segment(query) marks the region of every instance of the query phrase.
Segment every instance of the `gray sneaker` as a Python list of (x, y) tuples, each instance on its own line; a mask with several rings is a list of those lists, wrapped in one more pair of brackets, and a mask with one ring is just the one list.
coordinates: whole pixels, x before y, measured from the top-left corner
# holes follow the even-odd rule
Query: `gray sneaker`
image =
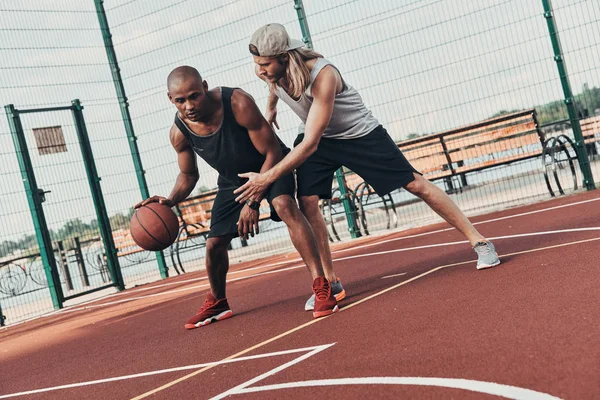
[[(337, 302), (341, 301), (346, 297), (346, 293), (339, 278), (337, 278), (336, 282), (331, 284), (331, 289), (334, 296)], [(310, 311), (314, 310), (315, 296), (314, 293), (307, 301), (305, 305), (305, 310)]]
[(493, 267), (499, 265), (500, 261), (497, 253), (493, 244), (488, 241), (483, 242), (478, 242), (474, 247), (474, 251), (478, 254), (477, 268), (478, 270)]

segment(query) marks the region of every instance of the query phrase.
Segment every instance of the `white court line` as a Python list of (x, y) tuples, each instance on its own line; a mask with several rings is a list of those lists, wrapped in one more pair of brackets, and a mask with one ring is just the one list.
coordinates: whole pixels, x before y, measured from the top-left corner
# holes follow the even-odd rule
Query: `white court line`
[[(490, 382), (462, 379), (445, 378), (423, 377), (365, 377), (363, 378), (348, 378), (315, 380), (268, 385), (248, 388), (242, 388), (230, 394), (242, 394), (303, 387), (362, 385), (407, 385), (428, 386), (467, 390), (468, 391), (483, 393), (511, 399), (528, 400), (560, 400), (560, 398), (532, 390), (508, 385)], [(223, 397), (216, 397), (213, 399), (219, 399)]]
[[(366, 247), (376, 246), (380, 244), (400, 240), (442, 232), (455, 229), (453, 228), (448, 228), (440, 230), (429, 232), (382, 241), (380, 242), (367, 244), (341, 250), (333, 251), (332, 254), (339, 253), (344, 251), (357, 250)], [(193, 278), (175, 282), (168, 282), (158, 285), (150, 286), (152, 287), (132, 289), (126, 292), (114, 293), (110, 296), (117, 296), (125, 294), (129, 294), (140, 291), (150, 290), (163, 287), (177, 285), (184, 283), (208, 279), (206, 276), (197, 278)], [(283, 261), (229, 272), (228, 275), (240, 274), (245, 272), (252, 271), (274, 267), (280, 265), (290, 264), (295, 262), (302, 261), (300, 257), (286, 261)], [(555, 233), (559, 233), (591, 231), (600, 230), (600, 227), (593, 227), (591, 228), (579, 228), (565, 229), (558, 231), (549, 231), (546, 233), (530, 233), (520, 234), (523, 236), (531, 236)], [(435, 247), (468, 243), (467, 239), (462, 241), (442, 243), (441, 244), (427, 245), (420, 247), (408, 248), (414, 250), (424, 248), (428, 246)], [(519, 237), (518, 234), (510, 236), (500, 236), (489, 238), (490, 240), (505, 239), (513, 237)], [(481, 223), (499, 220), (507, 218), (507, 216), (493, 220), (480, 222)], [(339, 258), (332, 261), (345, 260), (345, 258)], [(302, 266), (295, 266), (291, 268), (298, 268)], [(250, 276), (259, 276), (260, 274)], [(370, 254), (378, 254), (376, 253), (367, 253)], [(55, 312), (62, 312), (60, 310)], [(280, 270), (285, 271), (286, 269)], [(525, 214), (518, 215), (527, 215)]]
[[(395, 241), (403, 240), (430, 235), (453, 230), (456, 228), (451, 227), (439, 230), (395, 238), (368, 244), (359, 245), (349, 248), (332, 251), (333, 254), (361, 249)], [(596, 201), (600, 201), (600, 198), (596, 198), (543, 209), (522, 213), (515, 214), (493, 219), (485, 220), (472, 224), (477, 225), (534, 214), (587, 203)], [(152, 290), (158, 288), (164, 287), (206, 279), (208, 277), (199, 277), (173, 282), (168, 282), (150, 287), (138, 288), (132, 288), (127, 291), (116, 293), (108, 296), (118, 296), (134, 292)], [(231, 275), (283, 265), (302, 261), (301, 257), (297, 257), (292, 259), (244, 269), (230, 272), (227, 274)], [(49, 316), (58, 313), (64, 312), (64, 310), (57, 310), (44, 316)], [(102, 299), (93, 299), (88, 302), (94, 302)], [(464, 242), (455, 242), (458, 243), (466, 243)]]
[[(339, 312), (344, 312), (363, 303), (387, 293), (407, 284), (438, 271), (444, 269), (467, 264), (473, 261), (464, 261), (455, 263), (439, 266), (401, 282), (349, 304), (341, 308)], [(332, 316), (329, 316), (312, 320), (273, 337), (230, 356), (225, 359), (234, 359), (242, 355), (255, 350), (264, 346), (301, 330), (314, 324), (325, 321)], [(150, 396), (198, 375), (212, 368), (213, 367), (206, 367), (202, 369), (191, 373), (159, 387), (135, 397), (131, 400), (139, 400)], [(600, 237), (590, 239), (533, 249), (507, 254), (501, 257), (513, 256), (519, 254), (523, 254), (536, 252), (600, 240)]]
[(241, 390), (252, 384), (265, 379), (298, 363), (316, 354), (325, 350), (330, 347), (334, 344), (330, 344), (316, 347), (314, 350), (304, 355), (271, 370), (254, 378), (243, 383), (235, 387), (212, 398), (211, 400), (219, 400), (230, 395), (235, 394), (241, 393)]
[[(545, 212), (567, 207), (574, 206), (596, 201), (600, 201), (600, 198), (596, 198), (558, 206), (522, 213), (514, 214), (506, 216), (473, 223), (473, 225), (479, 225), (503, 220)], [(369, 247), (381, 244), (418, 237), (454, 230), (455, 228), (451, 227), (438, 230), (432, 231), (396, 238), (358, 246), (351, 248), (333, 251), (332, 254), (335, 253), (353, 250), (361, 248)]]
[[(587, 203), (596, 201), (600, 201), (600, 198), (596, 198), (567, 204), (523, 213), (520, 213), (473, 223), (473, 225), (478, 225), (518, 217), (530, 215), (534, 214)], [(375, 246), (390, 242), (425, 236), (448, 231), (454, 230), (456, 229), (452, 227), (439, 230), (390, 239), (367, 244), (359, 245), (349, 248), (332, 251), (332, 254), (348, 251), (352, 251), (363, 248)], [(303, 260), (299, 257), (297, 258), (244, 269), (230, 272), (229, 274), (234, 274), (249, 271), (268, 268), (293, 263)], [(172, 282), (154, 286), (150, 288), (139, 288), (134, 290), (149, 290), (153, 288), (164, 286), (173, 285), (183, 282), (205, 279), (207, 277), (202, 277), (200, 278), (195, 278), (184, 281)], [(505, 238), (503, 237), (499, 237), (495, 238), (490, 238), (490, 240), (494, 239)], [(466, 241), (462, 242), (455, 242), (458, 243), (466, 243)], [(587, 228), (581, 228), (585, 230)]]
[[(395, 241), (408, 239), (454, 230), (455, 228), (452, 227), (439, 230), (390, 239), (362, 245), (358, 245), (350, 248), (332, 251), (332, 254), (348, 251), (351, 251), (363, 248), (375, 246), (386, 243)], [(548, 208), (524, 213), (515, 214), (507, 216), (478, 222), (472, 225), (478, 225), (507, 219), (529, 215), (582, 204), (596, 201), (600, 201), (600, 198), (598, 198)], [(229, 275), (278, 266), (302, 261), (301, 257), (297, 257), (292, 259), (244, 269), (229, 272)], [(148, 288), (133, 288), (128, 292), (135, 291), (150, 290), (156, 288), (165, 286), (176, 285), (183, 282), (189, 282), (197, 280), (207, 279), (207, 277), (201, 277), (199, 278), (194, 278), (182, 281), (170, 282), (158, 285), (154, 285)], [(124, 294), (124, 292), (119, 292), (113, 296)]]
[[(209, 287), (209, 283), (185, 288), (177, 289), (153, 294), (112, 301), (100, 304), (90, 305), (83, 307), (76, 307), (67, 309), (63, 309), (62, 313), (66, 313), (108, 306), (147, 298), (156, 297), (186, 291)], [(459, 241), (455, 242), (450, 242), (412, 247), (355, 255), (333, 259), (333, 261), (342, 261), (359, 258), (417, 250), (431, 248), (465, 244), (469, 241)], [(522, 234), (495, 237), (490, 239), (507, 239), (521, 237), (556, 234), (560, 234), (569, 232), (592, 231), (600, 231), (600, 227), (591, 227), (589, 228), (579, 228)], [(300, 268), (304, 268), (304, 265), (297, 265), (284, 268), (255, 274), (243, 277), (228, 279), (227, 283), (249, 279), (265, 275), (278, 273)], [(476, 262), (474, 260), (467, 262)]]
[(385, 279), (395, 277), (402, 276), (406, 274), (406, 272), (402, 272), (404, 273), (401, 273), (385, 276), (380, 279)]
[[(205, 277), (201, 277), (175, 282), (170, 282), (145, 288), (131, 289), (127, 291), (109, 295), (98, 299), (94, 299), (84, 303), (79, 304), (76, 309), (66, 308), (54, 311), (39, 317), (32, 318), (9, 326), (0, 328), (0, 331), (34, 320), (51, 316), (58, 314), (90, 308), (101, 307), (104, 305), (97, 305), (86, 307), (81, 307), (81, 304), (87, 304), (99, 301), (107, 297), (115, 297), (121, 295), (134, 293), (137, 291), (143, 291), (199, 280), (208, 279)], [(503, 217), (478, 222), (473, 224), (475, 225), (498, 221), (523, 216), (529, 215), (592, 202), (600, 201), (600, 198), (591, 199), (533, 211), (524, 213), (515, 214)], [(394, 241), (402, 240), (429, 235), (451, 230), (455, 228), (445, 228), (445, 229), (381, 241), (374, 243), (359, 245), (351, 248), (334, 251), (332, 254), (374, 246)], [(535, 233), (489, 238), (492, 240), (531, 236), (538, 234), (544, 234), (596, 230), (600, 228), (576, 228), (568, 230), (553, 231), (546, 233)], [(268, 268), (300, 261), (300, 258), (253, 267), (242, 270), (229, 272), (230, 275), (255, 270)], [(461, 241), (435, 245), (431, 245), (431, 247), (437, 247), (447, 245), (463, 244), (468, 241)], [(209, 285), (206, 284), (190, 288), (186, 288), (181, 290), (182, 291), (206, 287)], [(404, 251), (428, 248), (425, 246), (407, 249), (399, 249), (399, 251)], [(277, 271), (283, 271), (303, 267), (301, 266), (293, 266), (293, 267), (282, 269)], [(356, 257), (334, 259), (334, 261), (340, 261), (352, 258), (358, 258)], [(371, 253), (363, 256), (385, 254), (387, 253)], [(246, 279), (263, 274), (256, 274), (243, 278)], [(120, 301), (114, 301), (106, 304), (118, 304)], [(134, 299), (143, 299), (145, 296), (139, 296)], [(162, 294), (148, 295), (147, 297), (157, 296)], [(163, 292), (166, 294), (173, 293), (174, 291)], [(123, 302), (131, 301), (126, 298)], [(232, 282), (237, 279), (227, 281)]]
[[(62, 313), (65, 313), (96, 308), (128, 302), (148, 298), (161, 296), (180, 292), (204, 288), (211, 286), (207, 282), (206, 284), (198, 285), (190, 287), (178, 289), (147, 295), (112, 301), (100, 304), (95, 304), (82, 307), (76, 307), (62, 310)], [(266, 275), (304, 267), (303, 265), (299, 266), (296, 266), (284, 268), (272, 271), (268, 271), (251, 275), (244, 277), (234, 278), (226, 281), (229, 283), (248, 279), (264, 275)]]
[[(308, 355), (311, 356), (336, 344), (331, 342), (331, 344), (274, 352), (236, 358), (234, 359), (225, 359), (218, 361), (171, 368), (115, 377), (76, 383), (38, 389), (3, 395), (0, 395), (0, 399), (15, 397), (46, 392), (59, 390), (105, 383), (132, 379), (155, 375), (182, 371), (207, 367), (211, 367), (243, 361), (253, 360), (291, 354), (308, 352)], [(297, 359), (301, 361), (308, 357), (303, 356)]]
[[(368, 257), (376, 255), (381, 255), (416, 250), (462, 244), (468, 243), (468, 241), (459, 241), (455, 242), (451, 242), (427, 245), (384, 251), (362, 254), (333, 259), (336, 261), (340, 261), (358, 258)], [(570, 232), (593, 231), (600, 231), (600, 227), (595, 227), (591, 228), (579, 228), (560, 230), (522, 234), (509, 235), (490, 238), (490, 240), (505, 239), (534, 236), (566, 233)]]

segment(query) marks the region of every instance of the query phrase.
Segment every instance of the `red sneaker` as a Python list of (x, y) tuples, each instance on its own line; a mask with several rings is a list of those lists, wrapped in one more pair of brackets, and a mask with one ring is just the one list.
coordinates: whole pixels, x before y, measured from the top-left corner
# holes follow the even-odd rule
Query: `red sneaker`
[(313, 283), (313, 291), (315, 295), (315, 300), (313, 313), (313, 317), (317, 318), (329, 315), (338, 311), (337, 301), (332, 293), (331, 287), (329, 281), (323, 277), (317, 277)]
[(232, 312), (229, 306), (226, 298), (217, 300), (211, 293), (209, 293), (203, 305), (195, 316), (191, 317), (187, 322), (184, 329), (195, 329), (209, 324), (218, 321), (228, 318), (232, 316)]

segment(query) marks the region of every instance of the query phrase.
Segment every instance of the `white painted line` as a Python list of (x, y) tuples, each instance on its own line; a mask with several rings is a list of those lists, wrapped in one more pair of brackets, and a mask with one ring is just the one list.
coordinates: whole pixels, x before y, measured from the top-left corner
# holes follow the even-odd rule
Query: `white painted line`
[[(440, 270), (456, 266), (472, 263), (472, 260), (439, 266), (427, 271), (419, 275), (393, 285), (343, 307), (339, 312), (345, 312), (352, 308), (372, 299), (394, 290), (411, 282)], [(312, 320), (273, 337), (225, 358), (225, 360), (234, 359), (242, 355), (255, 350), (301, 330), (314, 324), (325, 321), (332, 316), (329, 316)], [(138, 396), (131, 400), (138, 400), (142, 399), (169, 388), (173, 386), (213, 368), (209, 366), (191, 373)], [(600, 238), (594, 238), (579, 241), (528, 250), (507, 254), (502, 257), (535, 252), (556, 248), (596, 241), (600, 240)]]
[[(0, 328), (1, 331), (21, 324), (30, 321), (48, 317), (53, 315), (83, 310), (101, 307), (152, 297), (160, 296), (178, 292), (209, 287), (209, 284), (204, 284), (191, 287), (142, 296), (82, 307), (79, 305), (72, 308), (66, 308), (54, 311), (45, 315), (5, 327)], [(380, 252), (369, 253), (358, 255), (333, 259), (333, 261), (342, 261), (351, 259), (391, 253), (462, 244), (468, 243), (468, 241), (460, 241), (456, 242), (451, 242), (413, 247)], [(599, 231), (600, 227), (589, 227), (585, 228), (576, 228), (542, 232), (537, 232), (494, 237), (488, 239), (492, 240), (507, 239), (521, 237), (589, 231)], [(333, 253), (349, 250), (355, 250), (393, 241), (431, 234), (454, 229), (455, 228), (447, 228), (447, 229), (399, 238), (392, 239), (371, 244), (357, 246), (350, 249), (340, 250)], [(536, 211), (480, 222), (481, 223), (500, 220), (517, 216), (527, 215), (531, 214), (600, 200), (599, 198)], [(228, 283), (268, 274), (277, 273), (304, 267), (304, 265), (297, 265), (289, 267), (267, 272), (250, 275), (246, 277), (236, 278), (227, 280)], [(294, 260), (254, 267), (244, 270), (234, 271), (230, 274), (252, 270), (263, 269), (282, 264), (290, 263)], [(158, 285), (142, 289), (147, 290), (159, 287), (179, 284), (183, 281), (175, 282)], [(109, 295), (108, 297), (126, 293), (130, 294), (134, 291), (128, 291), (117, 294)], [(205, 278), (193, 278), (188, 281), (207, 279)], [(95, 299), (83, 304), (87, 304), (101, 300)]]
[[(510, 215), (493, 219), (486, 220), (474, 223), (472, 225), (479, 225), (524, 216), (550, 211), (554, 210), (583, 204), (591, 202), (600, 201), (599, 197), (594, 199), (586, 200), (548, 208), (544, 209)], [(381, 244), (418, 237), (430, 235), (437, 233), (445, 232), (454, 230), (455, 228), (451, 227), (438, 230), (432, 231), (406, 236), (380, 241), (379, 242), (362, 245), (350, 248), (333, 251), (332, 254), (346, 251), (375, 246)]]
[[(383, 251), (349, 256), (335, 259), (332, 261), (340, 261), (358, 258), (368, 257), (376, 255), (388, 254), (416, 250), (438, 247), (442, 247), (470, 243), (467, 241), (458, 241), (456, 242), (451, 242), (427, 245)], [(579, 228), (540, 232), (535, 232), (531, 233), (502, 236), (489, 238), (490, 240), (505, 239), (534, 236), (556, 234), (560, 234), (572, 232), (595, 231), (600, 231), (600, 227), (594, 227), (590, 228)]]
[[(171, 368), (109, 378), (63, 385), (3, 395), (0, 395), (0, 399), (15, 397), (39, 393), (92, 385), (132, 379), (149, 376), (201, 368), (210, 366), (211, 367), (243, 361), (253, 360), (291, 354), (309, 352), (308, 354), (312, 355), (324, 350), (336, 344), (331, 342), (331, 344), (294, 349), (243, 357), (232, 359), (226, 359), (219, 361)], [(307, 357), (302, 357), (298, 360), (301, 361)]]
[[(209, 283), (200, 285), (141, 296), (107, 302), (105, 303), (65, 309), (61, 312), (65, 313), (90, 309), (102, 307), (139, 300), (147, 298), (163, 296), (179, 292), (205, 288), (209, 287)], [(332, 259), (336, 262), (359, 258), (417, 250), (439, 247), (443, 247), (455, 245), (463, 245), (468, 243), (468, 241), (459, 241), (455, 242), (450, 242), (412, 247), (356, 255)], [(571, 232), (596, 231), (600, 231), (600, 227), (592, 227), (588, 228), (578, 228), (552, 231), (542, 232), (537, 232), (495, 237), (489, 239), (494, 240), (543, 235), (560, 234)], [(274, 274), (300, 268), (304, 268), (304, 265), (297, 265), (285, 268), (259, 273), (243, 277), (228, 279), (227, 283), (249, 279), (265, 275)], [(474, 260), (466, 262), (476, 262)]]
[[(390, 239), (343, 249), (332, 251), (332, 254), (380, 245), (385, 243), (430, 235), (443, 232), (455, 230), (455, 228), (451, 227), (439, 230)], [(523, 216), (529, 215), (582, 204), (596, 201), (600, 201), (600, 198), (597, 198), (548, 208), (524, 213), (515, 214), (503, 217), (477, 222), (472, 225), (478, 225)], [(230, 275), (256, 270), (269, 268), (301, 261), (303, 260), (299, 257), (292, 259), (244, 269), (230, 272)], [(131, 289), (136, 291), (149, 290), (159, 287), (180, 284), (178, 283), (189, 282), (197, 280), (207, 279), (207, 277), (202, 277), (174, 282), (170, 282), (146, 288), (139, 288)], [(123, 292), (115, 294), (113, 295), (115, 296), (123, 294)]]
[(334, 345), (335, 343), (326, 345), (319, 346), (310, 352), (286, 363), (267, 372), (245, 382), (235, 387), (210, 399), (213, 400), (219, 400), (226, 397), (230, 395), (236, 394), (243, 393), (243, 389), (252, 384), (265, 379), (296, 364), (316, 354), (321, 352)]
[[(100, 304), (89, 305), (84, 307), (77, 307), (65, 309), (61, 313), (65, 313), (90, 309), (108, 306), (138, 300), (166, 295), (180, 292), (209, 287), (209, 283), (190, 287), (172, 290), (148, 295), (132, 297), (125, 299), (117, 300)], [(244, 280), (264, 275), (282, 272), (303, 267), (303, 266), (295, 266), (272, 271), (268, 271), (247, 276), (227, 280), (228, 283)]]
[(385, 276), (380, 279), (385, 279), (395, 277), (402, 276), (406, 274), (406, 272), (402, 272), (404, 273), (401, 273)]
[[(472, 225), (478, 225), (539, 213), (550, 211), (567, 207), (575, 206), (596, 201), (600, 201), (600, 198), (596, 198), (587, 200), (556, 206), (534, 211), (510, 215), (498, 218), (481, 221)], [(376, 242), (339, 250), (332, 251), (332, 254), (360, 249), (379, 245), (395, 241), (404, 240), (454, 230), (455, 228), (452, 227), (444, 229), (406, 236)], [(138, 291), (143, 291), (200, 280), (207, 279), (207, 277), (200, 277), (174, 282), (169, 282), (157, 285), (153, 285), (149, 287), (128, 289), (128, 291), (116, 293), (108, 296), (118, 296)], [(301, 261), (303, 260), (299, 257), (292, 259), (268, 264), (230, 272), (229, 275), (231, 275), (256, 270), (269, 268)], [(53, 315), (59, 313), (66, 312), (67, 308), (46, 314), (44, 316), (33, 318), (35, 319)], [(102, 299), (94, 299), (82, 304), (84, 304), (98, 301)]]
[[(285, 383), (240, 389), (235, 394), (242, 394), (303, 387), (360, 385), (405, 385), (428, 386), (458, 389), (488, 394), (511, 399), (528, 400), (560, 400), (560, 398), (547, 394), (528, 389), (507, 385), (490, 382), (463, 379), (424, 377), (365, 377), (363, 378), (349, 378), (316, 380)], [(290, 397), (293, 397), (293, 393), (289, 393)]]

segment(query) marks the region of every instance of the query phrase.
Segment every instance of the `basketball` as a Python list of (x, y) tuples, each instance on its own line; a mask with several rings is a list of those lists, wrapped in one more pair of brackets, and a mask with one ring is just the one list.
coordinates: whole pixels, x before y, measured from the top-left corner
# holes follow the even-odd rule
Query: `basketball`
[(179, 223), (177, 216), (168, 206), (156, 202), (152, 202), (137, 209), (130, 220), (130, 230), (131, 236), (135, 243), (142, 248), (149, 251), (158, 251), (163, 250), (170, 246), (177, 238)]

